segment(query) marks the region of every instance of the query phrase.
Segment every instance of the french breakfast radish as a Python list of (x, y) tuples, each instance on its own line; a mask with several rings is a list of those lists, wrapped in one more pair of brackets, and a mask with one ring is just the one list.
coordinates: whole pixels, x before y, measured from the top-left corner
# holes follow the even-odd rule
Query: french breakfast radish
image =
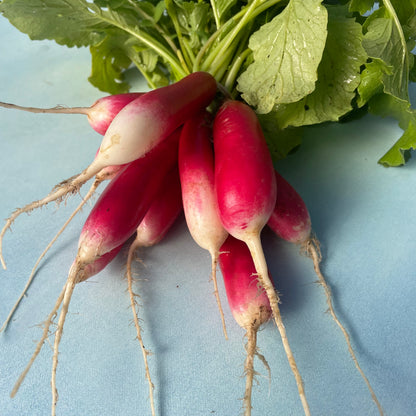
[(182, 202), (181, 189), (177, 165), (173, 170), (166, 175), (163, 183), (136, 231), (136, 236), (134, 240), (130, 245), (127, 260), (127, 278), (130, 303), (133, 314), (133, 318), (137, 336), (141, 349), (145, 366), (145, 371), (149, 386), (149, 394), (152, 416), (154, 416), (155, 412), (153, 392), (154, 386), (151, 377), (147, 358), (150, 353), (144, 346), (138, 315), (138, 304), (137, 300), (140, 296), (133, 291), (133, 281), (132, 264), (136, 250), (141, 247), (150, 247), (160, 242), (167, 233), (182, 211)]
[(2, 240), (5, 232), (16, 218), (23, 212), (27, 212), (53, 201), (61, 201), (66, 195), (77, 193), (81, 186), (104, 168), (113, 165), (122, 165), (141, 158), (159, 143), (165, 139), (187, 120), (202, 109), (208, 106), (214, 98), (217, 90), (217, 83), (211, 75), (205, 72), (195, 72), (175, 83), (144, 94), (129, 103), (116, 115), (106, 132), (101, 143), (99, 152), (91, 164), (81, 173), (58, 184), (49, 195), (42, 199), (31, 203), (13, 213), (6, 222), (0, 235), (0, 259), (5, 269), (5, 265), (1, 248)]
[(384, 414), (380, 403), (369, 381), (359, 363), (352, 346), (349, 334), (337, 316), (333, 307), (331, 290), (324, 276), (321, 271), (320, 265), (321, 259), (320, 244), (317, 238), (313, 233), (310, 215), (306, 205), (302, 198), (289, 182), (275, 170), (275, 175), (277, 186), (277, 202), (267, 224), (272, 231), (281, 238), (289, 242), (299, 245), (302, 251), (306, 253), (313, 261), (315, 271), (318, 277), (318, 282), (324, 288), (328, 309), (333, 319), (342, 332), (346, 341), (350, 355), (357, 369), (364, 380), (379, 411), (380, 415)]
[(276, 203), (276, 181), (271, 157), (255, 112), (245, 103), (234, 100), (227, 100), (222, 104), (215, 117), (213, 130), (215, 161), (215, 184), (219, 210), (221, 220), (225, 228), (232, 236), (245, 242), (249, 249), (253, 259), (260, 284), (266, 291), (290, 366), (294, 374), (303, 408), (306, 416), (310, 415), (309, 405), (306, 399), (303, 382), (292, 352), (281, 317), (279, 306), (279, 296), (269, 278), (267, 266), (259, 235), (271, 216)]
[(229, 235), (220, 221), (214, 183), (214, 158), (211, 140), (212, 136), (212, 121), (208, 112), (201, 112), (184, 124), (180, 138), (178, 159), (185, 219), (189, 230), (195, 242), (202, 248), (208, 251), (211, 257), (211, 275), (214, 285), (214, 292), (216, 297), (225, 336), (227, 338), (226, 326), (217, 286), (216, 271), (220, 247)]
[(254, 374), (254, 358), (257, 354), (265, 364), (265, 359), (257, 352), (257, 332), (262, 325), (269, 321), (272, 315), (269, 300), (263, 289), (259, 286), (255, 267), (249, 250), (246, 244), (242, 241), (235, 238), (230, 235), (223, 244), (220, 250), (219, 263), (223, 278), (229, 306), (232, 313), (238, 324), (246, 331), (247, 343), (246, 347), (247, 355), (244, 369), (246, 377), (246, 383), (245, 392), (243, 400), (244, 416), (251, 416), (251, 403), (252, 389)]
[(82, 114), (86, 115), (91, 126), (97, 133), (104, 135), (108, 127), (118, 112), (129, 103), (144, 94), (140, 92), (135, 92), (131, 93), (112, 95), (103, 97), (97, 100), (89, 107), (72, 107), (58, 106), (51, 108), (41, 108), (21, 106), (9, 103), (0, 102), (0, 107), (19, 110), (34, 113), (45, 113), (68, 114)]
[(115, 249), (124, 243), (132, 236), (148, 210), (163, 181), (165, 176), (174, 166), (177, 162), (177, 157), (180, 129), (176, 129), (167, 139), (160, 143), (145, 156), (129, 164), (116, 175), (105, 189), (91, 211), (83, 227), (79, 239), (77, 255), (70, 269), (66, 283), (55, 336), (51, 383), (52, 389), (52, 415), (55, 415), (58, 396), (56, 386), (56, 372), (58, 361), (58, 350), (69, 305), (75, 285), (87, 278), (88, 265)]

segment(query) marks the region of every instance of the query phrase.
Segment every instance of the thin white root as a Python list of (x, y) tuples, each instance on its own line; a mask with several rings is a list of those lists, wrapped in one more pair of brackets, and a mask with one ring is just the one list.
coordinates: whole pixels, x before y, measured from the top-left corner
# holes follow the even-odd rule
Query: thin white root
[(31, 284), (33, 280), (38, 266), (40, 262), (62, 233), (75, 216), (82, 208), (85, 204), (92, 196), (95, 192), (101, 181), (95, 180), (90, 189), (86, 195), (78, 206), (71, 215), (66, 221), (58, 232), (50, 242), (41, 254), (35, 264), (33, 268), (26, 284), (23, 290), (8, 316), (0, 329), (0, 333), (6, 329), (8, 324), (12, 318), (21, 301), (25, 295)]
[(352, 346), (349, 334), (338, 318), (333, 307), (331, 290), (327, 283), (325, 278), (320, 270), (321, 254), (319, 245), (319, 241), (315, 237), (311, 237), (306, 244), (305, 248), (308, 255), (313, 260), (314, 268), (319, 280), (319, 284), (324, 288), (328, 309), (333, 319), (342, 332), (346, 341), (350, 355), (357, 369), (368, 387), (370, 394), (378, 409), (380, 415), (383, 416), (384, 413), (380, 403), (369, 381), (361, 367), (356, 356)]
[(244, 416), (251, 416), (251, 408), (252, 410), (251, 402), (253, 381), (255, 372), (254, 369), (254, 356), (256, 355), (257, 333), (257, 328), (252, 325), (246, 329), (247, 342), (246, 347), (247, 354), (244, 368), (246, 377), (246, 381), (245, 392), (243, 400)]
[(249, 249), (253, 259), (260, 283), (266, 292), (269, 300), (273, 315), (273, 317), (279, 331), (285, 352), (296, 381), (297, 386), (301, 402), (304, 410), (305, 416), (310, 416), (310, 409), (305, 394), (303, 382), (290, 346), (282, 319), (279, 306), (280, 300), (279, 294), (274, 288), (268, 274), (268, 270), (259, 235), (251, 237), (245, 241)]
[(58, 392), (56, 386), (56, 372), (58, 363), (59, 347), (63, 332), (63, 328), (68, 311), (70, 301), (76, 284), (80, 280), (80, 276), (82, 272), (82, 267), (77, 259), (72, 265), (65, 285), (64, 296), (63, 295), (62, 306), (57, 325), (57, 329), (55, 333), (52, 363), (51, 388), (52, 396), (51, 415), (56, 416), (56, 407), (58, 399)]
[(31, 367), (39, 353), (45, 341), (48, 337), (49, 333), (49, 329), (58, 310), (63, 300), (66, 289), (66, 284), (65, 284), (56, 302), (54, 307), (48, 316), (44, 324), (44, 328), (42, 336), (40, 340), (37, 344), (36, 348), (29, 362), (24, 370), (20, 375), (13, 388), (10, 394), (12, 398), (15, 396)]
[(218, 260), (218, 252), (213, 252), (215, 253), (211, 253), (210, 252), (212, 261), (211, 268), (211, 276), (214, 286), (214, 295), (215, 295), (219, 311), (222, 324), (223, 332), (226, 340), (228, 340), (228, 336), (226, 326), (224, 314), (221, 302), (219, 295), (218, 287), (217, 283), (216, 272)]
[(58, 106), (50, 108), (43, 108), (29, 107), (21, 106), (9, 103), (0, 102), (0, 107), (17, 110), (34, 113), (48, 113), (71, 114), (83, 114), (88, 115), (90, 111), (90, 107), (67, 107), (58, 105)]
[(45, 198), (33, 202), (22, 208), (16, 209), (7, 220), (0, 234), (0, 261), (4, 269), (6, 269), (6, 265), (3, 257), (2, 246), (4, 235), (18, 216), (24, 212), (28, 212), (41, 207), (53, 201), (61, 202), (63, 198), (69, 194), (74, 194), (79, 191), (82, 185), (94, 176), (104, 166), (101, 166), (96, 163), (92, 162), (85, 170), (78, 175), (76, 175), (62, 182), (55, 187), (53, 189)]
[(133, 314), (134, 323), (136, 330), (137, 336), (140, 346), (142, 353), (145, 366), (145, 372), (149, 387), (149, 396), (152, 416), (156, 416), (153, 391), (154, 389), (154, 385), (151, 379), (150, 371), (148, 363), (148, 356), (151, 353), (146, 349), (144, 345), (140, 327), (137, 308), (138, 306), (135, 296), (139, 296), (133, 292), (132, 283), (133, 279), (132, 274), (132, 267), (131, 269), (134, 254), (139, 245), (135, 240), (131, 245), (129, 249), (127, 261), (127, 275), (128, 289), (130, 300), (131, 307)]

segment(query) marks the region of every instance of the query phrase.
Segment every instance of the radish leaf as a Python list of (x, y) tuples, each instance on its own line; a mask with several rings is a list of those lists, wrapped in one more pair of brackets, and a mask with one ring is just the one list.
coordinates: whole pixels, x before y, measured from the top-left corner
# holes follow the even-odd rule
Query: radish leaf
[(276, 111), (276, 115), (282, 128), (289, 126), (297, 126), (315, 124), (327, 121), (336, 121), (352, 109), (351, 103), (356, 94), (356, 90), (360, 82), (360, 68), (366, 62), (367, 56), (361, 44), (362, 37), (361, 26), (353, 18), (346, 16), (347, 12), (346, 8), (342, 6), (328, 7), (329, 16), (328, 27), (328, 36), (321, 63), (318, 68), (318, 78), (315, 89), (312, 93), (295, 103), (278, 105)]
[(291, 0), (285, 9), (271, 21), (265, 24), (250, 37), (249, 46), (253, 53), (254, 61), (238, 79), (238, 89), (249, 104), (256, 107), (259, 113), (266, 113), (271, 111), (276, 104), (296, 102), (314, 90), (317, 77), (317, 70), (325, 44), (327, 32), (327, 10), (320, 4), (321, 0)]

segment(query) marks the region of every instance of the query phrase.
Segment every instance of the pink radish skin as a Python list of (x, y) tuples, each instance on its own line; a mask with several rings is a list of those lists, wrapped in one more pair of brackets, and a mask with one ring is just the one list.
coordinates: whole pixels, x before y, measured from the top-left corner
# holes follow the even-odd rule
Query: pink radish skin
[(195, 242), (202, 248), (208, 251), (211, 257), (211, 274), (214, 285), (215, 294), (223, 326), (224, 335), (227, 339), (224, 315), (222, 309), (217, 286), (216, 273), (219, 251), (221, 246), (229, 235), (220, 221), (214, 183), (214, 159), (211, 139), (212, 135), (211, 118), (207, 112), (202, 112), (186, 122), (182, 130), (179, 147), (179, 168), (185, 217), (188, 228)]
[(127, 275), (128, 289), (135, 327), (145, 366), (146, 377), (149, 387), (149, 394), (152, 416), (156, 415), (153, 392), (154, 386), (151, 377), (147, 358), (150, 353), (144, 346), (138, 315), (138, 303), (136, 299), (140, 296), (133, 291), (133, 280), (132, 265), (134, 254), (139, 247), (150, 247), (160, 242), (165, 236), (182, 211), (182, 202), (181, 189), (177, 165), (173, 170), (166, 175), (164, 181), (146, 214), (137, 229), (136, 233), (136, 237), (129, 249), (127, 261)]
[(177, 149), (180, 132), (178, 128), (168, 139), (161, 143), (144, 157), (129, 164), (109, 183), (91, 211), (80, 234), (78, 257), (83, 263), (88, 263), (90, 259), (102, 255), (123, 243), (134, 233), (148, 210), (162, 183), (167, 172), (173, 168), (177, 160)]
[(173, 171), (168, 174), (163, 185), (153, 201), (149, 209), (137, 229), (135, 243), (139, 247), (149, 247), (157, 244), (164, 238), (182, 211), (183, 210), (181, 188), (177, 166)]
[(310, 215), (305, 203), (301, 197), (288, 181), (286, 181), (276, 170), (275, 173), (277, 188), (277, 202), (272, 214), (268, 222), (268, 227), (279, 237), (287, 241), (301, 246), (302, 251), (306, 253), (313, 260), (314, 268), (319, 282), (323, 287), (325, 292), (328, 309), (333, 319), (340, 329), (343, 334), (347, 344), (349, 352), (356, 367), (365, 382), (373, 400), (378, 408), (380, 415), (384, 414), (382, 407), (369, 381), (361, 367), (356, 356), (350, 340), (350, 335), (337, 316), (333, 307), (331, 290), (327, 283), (325, 278), (321, 271), (320, 266), (321, 259), (320, 244), (314, 233), (313, 235)]
[(63, 182), (53, 189), (49, 195), (41, 200), (33, 202), (22, 208), (15, 211), (6, 222), (0, 235), (0, 260), (4, 268), (6, 267), (2, 254), (2, 239), (5, 232), (21, 212), (27, 212), (53, 201), (61, 201), (66, 195), (78, 192), (81, 186), (104, 168), (113, 165), (122, 165), (141, 158), (159, 143), (163, 141), (188, 119), (210, 104), (216, 95), (217, 87), (215, 79), (209, 74), (205, 72), (196, 72), (171, 85), (154, 90), (142, 95), (125, 106), (115, 117), (103, 138), (98, 154), (90, 165), (81, 173)]
[(103, 97), (97, 100), (92, 106), (88, 108), (87, 113), (88, 120), (92, 128), (99, 134), (104, 135), (112, 121), (119, 112), (123, 108), (128, 104), (143, 95), (145, 93), (138, 92), (130, 93), (114, 95)]
[[(56, 415), (56, 407), (58, 396), (56, 386), (56, 372), (58, 361), (58, 351), (64, 324), (71, 298), (75, 285), (90, 276), (85, 271), (89, 264), (93, 263), (102, 256), (112, 251), (124, 243), (132, 236), (148, 210), (166, 175), (177, 163), (178, 144), (180, 135), (180, 129), (178, 129), (144, 157), (128, 165), (110, 182), (103, 192), (90, 213), (84, 225), (79, 240), (76, 258), (70, 269), (61, 301), (62, 305), (55, 334), (51, 384), (52, 388), (52, 416)], [(14, 392), (20, 387), (16, 386)], [(19, 386), (23, 379), (19, 381)]]
[(247, 355), (245, 363), (246, 386), (243, 401), (245, 416), (251, 415), (251, 403), (252, 389), (254, 374), (254, 356), (257, 354), (265, 364), (265, 358), (257, 352), (257, 332), (262, 325), (269, 321), (272, 315), (270, 304), (266, 293), (259, 287), (255, 267), (249, 249), (245, 243), (231, 236), (229, 236), (221, 248), (221, 253), (219, 257), (220, 268), (222, 273), (229, 306), (234, 317), (238, 324), (246, 331), (247, 343), (246, 347)]
[(187, 120), (211, 103), (215, 96), (217, 88), (216, 80), (209, 74), (205, 72), (194, 72), (177, 83), (148, 92), (125, 106), (116, 116), (106, 132), (100, 147), (100, 153), (90, 166), (90, 170), (100, 169), (106, 166), (122, 164), (130, 162), (141, 157), (157, 144), (164, 139)]
[(247, 245), (243, 242), (231, 236), (230, 235), (221, 247), (219, 261), (220, 266), (224, 281), (229, 307), (236, 321), (242, 328), (247, 329), (254, 326), (258, 328), (272, 317), (272, 312), (267, 295), (261, 287), (259, 287), (254, 264)]
[(273, 165), (258, 119), (254, 111), (247, 104), (233, 100), (229, 100), (224, 102), (216, 115), (214, 122), (215, 182), (220, 218), (226, 230), (234, 237), (245, 242), (250, 251), (260, 283), (266, 291), (290, 366), (294, 374), (305, 415), (310, 416), (309, 406), (304, 391), (303, 382), (288, 341), (285, 328), (282, 321), (279, 306), (280, 299), (269, 277), (267, 265), (261, 243), (260, 234), (270, 217), (276, 204), (277, 189)]
[(0, 107), (20, 110), (35, 113), (75, 114), (86, 114), (91, 127), (99, 134), (104, 135), (108, 127), (117, 113), (126, 105), (145, 93), (137, 92), (134, 93), (130, 93), (106, 96), (101, 98), (96, 101), (89, 107), (67, 107), (59, 106), (52, 108), (41, 108), (20, 106), (13, 104), (0, 102)]
[(267, 224), (278, 236), (287, 241), (297, 244), (305, 244), (311, 237), (312, 230), (311, 223), (311, 219), (307, 207), (303, 200), (293, 187), (276, 171), (275, 172), (277, 187), (277, 202)]

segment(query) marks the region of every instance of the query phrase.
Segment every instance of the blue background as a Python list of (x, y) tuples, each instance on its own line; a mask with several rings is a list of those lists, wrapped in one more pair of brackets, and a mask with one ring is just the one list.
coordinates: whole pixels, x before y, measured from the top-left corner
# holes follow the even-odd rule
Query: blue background
[[(307, 129), (301, 149), (277, 165), (281, 173), (294, 185), (306, 201), (323, 251), (322, 269), (333, 289), (335, 308), (351, 335), (358, 358), (388, 416), (415, 415), (416, 403), (416, 254), (416, 158), (403, 168), (387, 169), (377, 164), (378, 159), (402, 133), (394, 120), (368, 117), (346, 124), (329, 124)], [(149, 359), (159, 416), (232, 416), (240, 414), (243, 391), (244, 333), (231, 317), (220, 280), (220, 287), (230, 339), (224, 340), (210, 280), (210, 255), (195, 245), (181, 217), (165, 240), (155, 248), (138, 251), (144, 265), (136, 264), (145, 345), (154, 353)], [(61, 342), (57, 380), (59, 393), (58, 415), (125, 416), (150, 414), (142, 358), (135, 337), (124, 276), (125, 252), (120, 255), (105, 271), (76, 287)], [(279, 240), (267, 230), (262, 234), (269, 266), (282, 297), (281, 309), (291, 345), (306, 386), (312, 416), (371, 416), (379, 414), (349, 356), (342, 334), (327, 313), (323, 289), (317, 285), (310, 259), (299, 255), (298, 248)], [(101, 137), (90, 129), (85, 116), (29, 114), (0, 108), (0, 218), (7, 218), (15, 208), (46, 195), (56, 183), (81, 171), (93, 158)], [(79, 232), (88, 213), (88, 206), (71, 224), (42, 263), (35, 280), (6, 332), (0, 335), (0, 416), (50, 414), (50, 375), (52, 352), (47, 342), (16, 397), (10, 400), (9, 392), (30, 357), (41, 334), (40, 326), (55, 303), (75, 254)], [(89, 85), (90, 58), (88, 49), (68, 49), (47, 41), (33, 42), (0, 17), (0, 100), (24, 105), (49, 107), (57, 105), (88, 106), (104, 94)], [(0, 318), (2, 322), (20, 293), (39, 254), (81, 199), (77, 194), (57, 209), (54, 204), (18, 219), (4, 240), (4, 255), (9, 269), (0, 271)], [(258, 345), (271, 367), (271, 380), (262, 364), (257, 360), (258, 382), (253, 391), (253, 415), (303, 415), (295, 384), (274, 325), (269, 323), (258, 335)], [(133, 78), (135, 90), (146, 88), (141, 80)]]

